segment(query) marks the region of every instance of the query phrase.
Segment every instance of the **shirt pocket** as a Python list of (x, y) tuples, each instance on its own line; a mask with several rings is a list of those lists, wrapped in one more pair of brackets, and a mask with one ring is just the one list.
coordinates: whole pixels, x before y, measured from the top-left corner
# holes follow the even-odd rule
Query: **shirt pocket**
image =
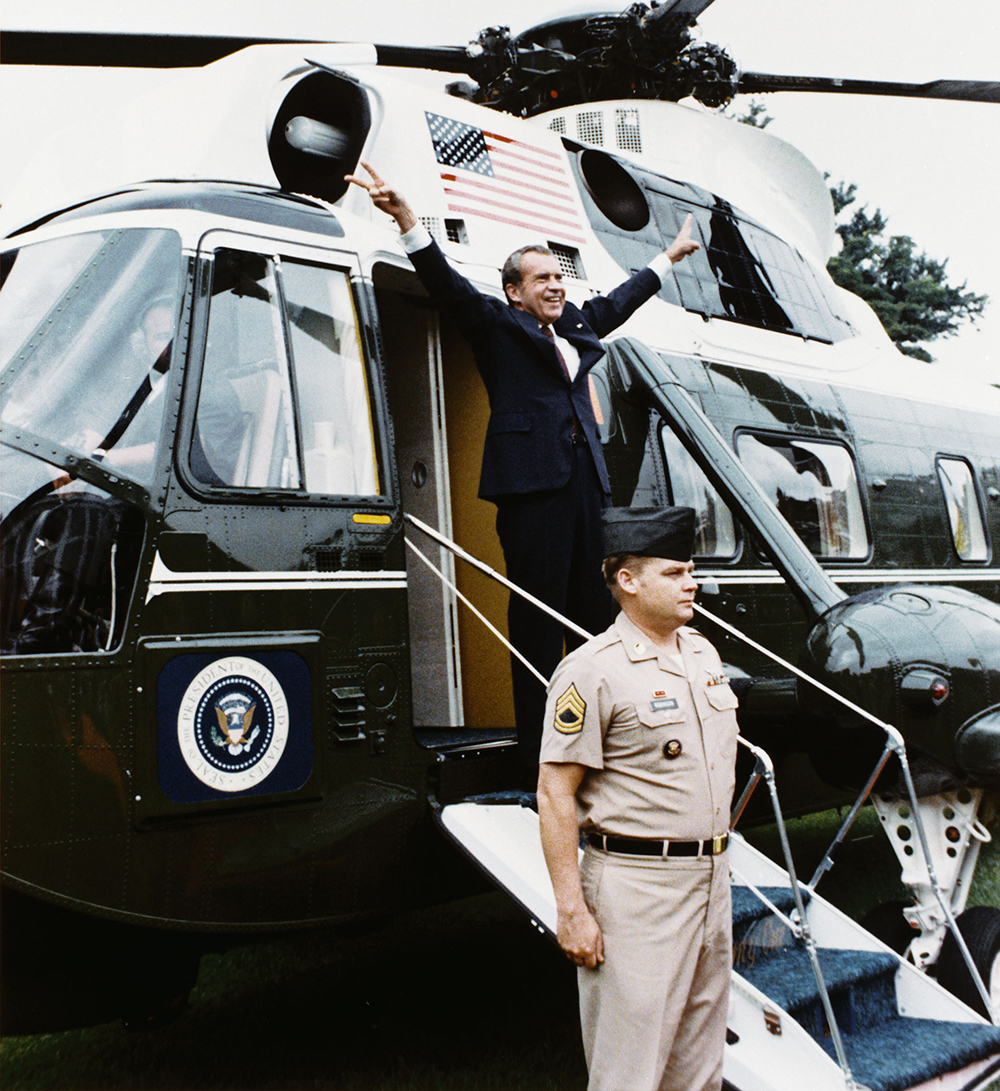
[(675, 701), (676, 708), (654, 708), (649, 701), (636, 709), (639, 722), (636, 730), (641, 740), (642, 751), (654, 762), (654, 767), (661, 770), (668, 767), (674, 774), (688, 768), (691, 755), (695, 752), (697, 729), (697, 720), (685, 715), (685, 709), (679, 701)]
[(706, 691), (709, 702), (714, 709), (718, 711), (734, 710), (738, 708), (738, 698), (727, 683), (707, 687)]
[(636, 706), (636, 712), (640, 725), (646, 728), (652, 729), (682, 724), (685, 720), (684, 711), (679, 701), (674, 701), (674, 707), (664, 708), (652, 708), (649, 702)]

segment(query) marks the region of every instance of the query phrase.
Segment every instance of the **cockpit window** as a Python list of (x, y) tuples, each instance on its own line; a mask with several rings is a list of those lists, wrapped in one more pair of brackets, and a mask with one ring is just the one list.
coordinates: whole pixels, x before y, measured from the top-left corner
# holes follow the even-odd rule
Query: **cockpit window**
[(191, 455), (191, 468), (196, 479), (208, 486), (306, 491), (327, 495), (380, 495), (380, 488), (371, 407), (358, 326), (347, 275), (341, 271), (282, 258), (224, 248), (216, 251), (205, 357)]
[(701, 250), (673, 270), (681, 306), (708, 317), (718, 317), (774, 331), (792, 333), (832, 342), (851, 336), (850, 328), (834, 313), (818, 275), (795, 249), (718, 197), (707, 208), (653, 189), (646, 190), (663, 237), (669, 242), (690, 212), (694, 217), (693, 235), (701, 244)]
[(740, 433), (736, 439), (737, 453), (747, 469), (812, 553), (824, 559), (861, 560), (869, 555), (869, 542), (855, 465), (848, 450), (841, 443)]
[(951, 457), (938, 457), (937, 470), (947, 511), (955, 549), (961, 560), (968, 561), (984, 561), (989, 559), (989, 550), (983, 518), (970, 465), (963, 459)]
[(0, 316), (0, 369), (3, 393), (2, 420), (9, 435), (16, 430), (40, 438), (58, 451), (104, 461), (122, 475), (144, 483), (151, 479), (166, 401), (165, 386), (181, 298), (183, 266), (179, 238), (173, 231), (129, 229), (86, 234), (29, 245), (5, 257)]

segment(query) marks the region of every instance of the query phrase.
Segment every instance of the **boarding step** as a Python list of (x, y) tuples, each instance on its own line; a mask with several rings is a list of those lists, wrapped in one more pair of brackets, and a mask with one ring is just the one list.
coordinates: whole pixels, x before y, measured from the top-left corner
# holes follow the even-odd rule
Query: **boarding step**
[[(760, 921), (768, 919), (771, 912), (767, 904), (760, 899), (748, 886), (733, 885), (732, 890), (732, 907), (734, 948), (746, 939), (752, 925)], [(795, 901), (791, 887), (775, 887), (768, 886), (758, 888), (763, 896), (780, 911), (788, 917), (795, 908)], [(807, 904), (810, 896), (810, 891), (802, 891), (803, 902)]]
[(512, 749), (516, 746), (516, 733), (514, 728), (485, 728), (469, 729), (453, 727), (419, 728), (414, 730), (414, 736), (417, 742), (422, 748), (437, 751), (441, 756), (459, 757), (491, 750)]
[[(898, 957), (887, 950), (818, 947), (816, 954), (854, 1081), (872, 1091), (903, 1091), (988, 1058), (1000, 1051), (1000, 1027), (942, 1019), (912, 1018), (901, 1014), (897, 991)], [(734, 971), (793, 1019), (836, 1061), (836, 1052), (808, 950), (747, 886), (733, 887)], [(787, 916), (795, 905), (791, 888), (762, 887), (760, 892)], [(820, 898), (817, 913), (826, 911)]]
[(516, 741), (514, 728), (491, 728), (471, 729), (452, 727), (424, 728), (414, 731), (417, 744), (436, 755), (431, 769), (432, 791), (440, 805), (448, 805), (498, 792), (518, 783), (520, 772), (516, 757)]
[[(899, 960), (893, 955), (867, 951), (820, 949), (817, 956), (838, 1026), (843, 1034), (875, 1025), (885, 1020), (887, 1012), (896, 1012), (894, 979)], [(805, 949), (793, 948), (767, 952), (764, 948), (749, 948), (742, 951), (736, 970), (790, 1014), (821, 1044), (829, 1034), (811, 961)]]
[[(881, 1023), (854, 1033), (841, 1030), (845, 1051), (855, 1080), (873, 1091), (905, 1091), (992, 1056), (1000, 1049), (1000, 1028), (988, 1026), (891, 1015)], [(827, 1036), (820, 1044), (834, 1060), (835, 1053), (831, 1038)]]

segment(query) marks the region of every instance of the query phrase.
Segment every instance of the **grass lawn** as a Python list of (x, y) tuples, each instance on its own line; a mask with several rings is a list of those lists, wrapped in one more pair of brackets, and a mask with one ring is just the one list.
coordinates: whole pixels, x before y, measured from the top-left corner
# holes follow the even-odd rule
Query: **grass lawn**
[[(586, 1085), (577, 1021), (574, 970), (501, 894), (492, 894), (403, 916), (377, 932), (347, 938), (327, 932), (299, 934), (205, 958), (190, 1009), (174, 1024), (155, 1031), (130, 1035), (118, 1023), (58, 1034), (6, 1038), (0, 1045), (0, 1080), (5, 1089), (330, 1089), (336, 1091), (573, 1091)], [(856, 918), (878, 903), (903, 896), (897, 864), (870, 807), (864, 811), (832, 872), (822, 879), (818, 892)], [(836, 812), (792, 820), (789, 829), (800, 877), (807, 881), (838, 826)], [(983, 850), (969, 904), (1000, 904), (1000, 836)], [(749, 830), (747, 839), (772, 856), (778, 847), (773, 829)]]

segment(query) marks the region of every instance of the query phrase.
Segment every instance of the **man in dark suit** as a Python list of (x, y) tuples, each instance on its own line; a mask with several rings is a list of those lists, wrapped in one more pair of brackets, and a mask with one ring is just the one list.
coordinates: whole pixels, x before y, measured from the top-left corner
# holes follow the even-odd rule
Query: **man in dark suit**
[[(615, 610), (602, 576), (603, 549), (600, 514), (612, 497), (587, 373), (605, 353), (600, 340), (624, 322), (642, 304), (658, 292), (671, 264), (700, 248), (690, 235), (691, 217), (667, 251), (606, 296), (593, 296), (580, 309), (566, 301), (558, 259), (544, 246), (528, 246), (510, 255), (501, 274), (508, 305), (481, 292), (453, 269), (403, 197), (364, 162), (371, 181), (352, 175), (347, 180), (367, 189), (375, 206), (395, 218), (412, 265), (433, 299), (452, 314), (471, 346), (488, 394), (490, 409), (478, 496), (497, 504), (497, 527), (509, 579), (592, 634), (602, 632), (611, 622)], [(510, 642), (548, 679), (563, 656), (563, 642), (571, 651), (582, 639), (514, 593), (507, 608)], [(511, 658), (519, 754), (528, 781), (536, 772), (545, 703), (545, 688), (516, 659)]]

